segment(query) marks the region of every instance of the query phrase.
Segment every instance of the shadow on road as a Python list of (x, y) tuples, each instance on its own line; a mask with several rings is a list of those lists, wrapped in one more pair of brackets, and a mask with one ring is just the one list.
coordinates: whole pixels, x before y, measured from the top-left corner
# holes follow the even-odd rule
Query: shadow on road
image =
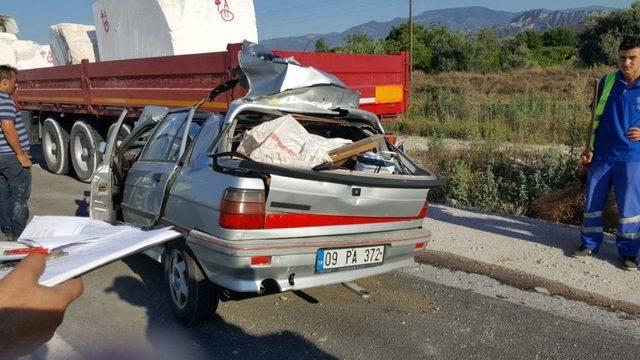
[(75, 204), (77, 205), (77, 208), (75, 212), (75, 216), (84, 217), (88, 217), (89, 215), (89, 204), (88, 199), (90, 196), (90, 191), (84, 191), (83, 196), (84, 196), (82, 200), (78, 199), (75, 200)]
[(32, 145), (31, 146), (30, 153), (32, 157), (32, 161), (36, 164), (37, 164), (43, 169), (47, 169), (47, 167), (42, 150), (42, 145), (40, 144), (34, 144)]
[[(541, 220), (526, 218), (519, 219), (514, 217), (510, 219), (488, 218), (453, 215), (447, 207), (431, 206), (429, 210), (429, 218), (439, 221), (465, 227), (479, 231), (536, 243), (560, 249), (568, 256), (579, 246), (579, 233), (575, 228), (554, 224), (557, 230), (553, 233), (548, 230)], [(619, 265), (619, 258), (613, 236), (605, 234), (605, 241), (601, 246), (597, 257), (617, 266)], [(486, 213), (487, 215), (495, 216), (495, 214)], [(476, 235), (480, 237), (481, 233)]]
[[(124, 259), (124, 263), (132, 269), (142, 280), (128, 276), (118, 277), (106, 291), (117, 293), (121, 299), (131, 304), (145, 308), (148, 319), (147, 330), (147, 338), (160, 357), (175, 355), (179, 354), (181, 359), (225, 358), (229, 357), (240, 358), (296, 358), (333, 358), (300, 335), (289, 331), (260, 336), (249, 335), (242, 329), (227, 322), (217, 314), (212, 322), (191, 328), (187, 328), (178, 323), (173, 316), (164, 286), (161, 265), (143, 255), (136, 255)], [(126, 357), (133, 355), (151, 355), (131, 352), (127, 349)], [(122, 350), (113, 350), (112, 354), (119, 355)]]

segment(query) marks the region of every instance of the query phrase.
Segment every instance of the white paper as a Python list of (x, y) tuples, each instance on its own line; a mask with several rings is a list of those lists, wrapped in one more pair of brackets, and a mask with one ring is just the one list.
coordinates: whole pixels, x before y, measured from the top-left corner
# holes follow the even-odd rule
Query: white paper
[[(178, 237), (179, 233), (168, 228), (146, 231), (130, 226), (123, 225), (115, 226), (99, 220), (77, 217), (43, 216), (34, 218), (26, 228), (19, 240), (30, 240), (38, 243), (48, 249), (61, 249), (67, 254), (61, 257), (47, 260), (46, 269), (39, 281), (40, 285), (53, 286), (72, 278), (83, 274), (117, 260)], [(0, 278), (6, 275), (11, 270), (0, 270)]]

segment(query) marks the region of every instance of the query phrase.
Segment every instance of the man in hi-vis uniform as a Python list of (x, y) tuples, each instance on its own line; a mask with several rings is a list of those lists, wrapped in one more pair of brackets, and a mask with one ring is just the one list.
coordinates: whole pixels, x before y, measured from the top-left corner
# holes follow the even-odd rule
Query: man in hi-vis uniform
[(616, 233), (616, 242), (621, 261), (622, 268), (629, 270), (638, 270), (637, 256), (640, 246), (640, 82), (640, 37), (626, 37), (619, 46), (618, 66), (619, 70), (604, 77), (599, 86), (599, 100), (596, 106), (596, 119), (590, 149), (586, 149), (581, 156), (582, 165), (588, 165), (588, 177), (585, 208), (581, 239), (582, 245), (571, 254), (576, 257), (593, 256), (603, 241), (603, 212), (610, 189), (613, 185), (619, 211), (619, 226)]

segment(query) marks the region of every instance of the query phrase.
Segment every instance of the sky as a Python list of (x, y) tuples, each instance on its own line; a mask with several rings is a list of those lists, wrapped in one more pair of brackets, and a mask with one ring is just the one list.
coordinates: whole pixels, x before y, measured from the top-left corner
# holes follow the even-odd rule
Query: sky
[[(260, 39), (266, 39), (315, 33), (341, 32), (353, 26), (372, 20), (385, 21), (408, 16), (408, 0), (254, 0)], [(49, 44), (49, 26), (63, 22), (93, 24), (92, 6), (93, 0), (0, 0), (0, 14), (13, 16), (17, 21), (20, 31), (18, 38), (26, 40), (32, 40), (42, 44)], [(469, 6), (484, 6), (492, 9), (515, 12), (537, 8), (544, 8), (553, 10), (589, 6), (629, 7), (634, 0), (457, 0), (413, 0), (414, 15), (427, 10)], [(228, 0), (231, 6), (233, 0)]]

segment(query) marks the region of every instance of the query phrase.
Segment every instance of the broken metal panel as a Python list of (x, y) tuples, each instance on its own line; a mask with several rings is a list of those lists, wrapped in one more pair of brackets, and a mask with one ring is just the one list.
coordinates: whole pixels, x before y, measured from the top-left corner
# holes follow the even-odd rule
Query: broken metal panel
[(253, 102), (302, 110), (327, 109), (358, 109), (360, 94), (348, 89), (344, 83), (336, 77), (311, 67), (304, 67), (292, 58), (283, 59), (275, 55), (270, 51), (256, 44), (245, 42), (243, 51), (239, 53), (239, 61), (244, 82), (249, 89), (244, 99)]

